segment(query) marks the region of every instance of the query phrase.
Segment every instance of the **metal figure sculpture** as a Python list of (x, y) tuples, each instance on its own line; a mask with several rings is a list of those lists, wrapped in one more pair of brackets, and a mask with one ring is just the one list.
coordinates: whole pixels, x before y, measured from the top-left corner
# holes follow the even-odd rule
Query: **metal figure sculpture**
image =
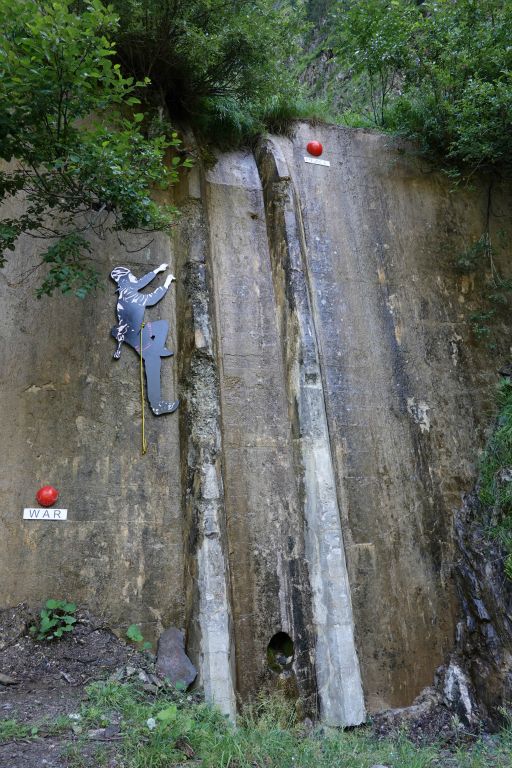
[(175, 279), (172, 274), (167, 276), (164, 285), (157, 288), (152, 292), (145, 294), (139, 292), (150, 283), (158, 273), (166, 270), (169, 265), (164, 263), (138, 280), (127, 267), (119, 266), (112, 270), (111, 277), (118, 285), (118, 293), (117, 310), (118, 324), (112, 328), (112, 335), (118, 341), (113, 357), (119, 360), (123, 342), (128, 343), (143, 359), (146, 378), (148, 399), (152, 412), (157, 416), (174, 412), (179, 404), (179, 399), (172, 402), (162, 400), (160, 380), (161, 368), (161, 358), (174, 355), (165, 345), (169, 326), (167, 320), (158, 320), (144, 323), (145, 307), (157, 304), (166, 294), (170, 285)]

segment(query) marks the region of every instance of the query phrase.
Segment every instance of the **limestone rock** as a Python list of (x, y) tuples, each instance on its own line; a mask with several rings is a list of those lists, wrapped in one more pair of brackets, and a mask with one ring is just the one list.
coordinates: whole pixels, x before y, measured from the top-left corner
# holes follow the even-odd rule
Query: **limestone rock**
[[(257, 164), (250, 149), (223, 153), (206, 169), (199, 163), (173, 190), (183, 215), (170, 237), (157, 233), (149, 248), (145, 234), (127, 234), (130, 267), (140, 276), (152, 265), (166, 262), (179, 278), (173, 297), (147, 313), (168, 322), (178, 364), (164, 363), (164, 400), (182, 397), (180, 415), (146, 419), (150, 451), (141, 462), (138, 444), (140, 400), (138, 360), (130, 353), (113, 363), (114, 296), (98, 292), (87, 302), (33, 301), (33, 278), (14, 288), (20, 273), (40, 264), (39, 242), (24, 237), (0, 287), (2, 370), (2, 442), (7, 448), (1, 468), (0, 549), (1, 605), (37, 604), (44, 596), (77, 595), (116, 627), (141, 626), (148, 641), (162, 626), (185, 626), (189, 652), (201, 662), (200, 675), (206, 698), (234, 717), (236, 697), (247, 702), (270, 677), (266, 649), (276, 631), (286, 631), (295, 644), (293, 666), (305, 715), (320, 713), (326, 723), (356, 723), (365, 718), (360, 686), (350, 687), (361, 664), (369, 709), (408, 707), (442, 662), (459, 617), (451, 575), (454, 563), (453, 508), (474, 479), (476, 454), (484, 444), (498, 361), (510, 360), (509, 333), (502, 332), (496, 351), (472, 343), (469, 313), (481, 308), (469, 275), (455, 275), (452, 256), (482, 231), (504, 227), (511, 244), (510, 185), (493, 184), (490, 223), (485, 217), (489, 181), (484, 177), (450, 195), (451, 182), (412, 156), (402, 139), (328, 125), (314, 128), (330, 167), (303, 162), (312, 126), (297, 122), (292, 137), (273, 137)], [(497, 714), (512, 692), (512, 584), (503, 578), (502, 561), (463, 525), (460, 583), (465, 630), (457, 653), (490, 715)], [(32, 477), (58, 482), (69, 516), (68, 524), (22, 521), (22, 507), (34, 503)], [(127, 259), (125, 247), (114, 238), (94, 241), (94, 258), (103, 276)], [(12, 658), (30, 620), (13, 623), (11, 612), (0, 616), (0, 643)], [(76, 680), (94, 664), (85, 654), (62, 669)], [(128, 653), (115, 651), (109, 670), (131, 663)], [(512, 251), (509, 244), (496, 262), (506, 273)], [(4, 215), (17, 217), (22, 201), (11, 200)], [(6, 673), (22, 680), (29, 673), (5, 666)]]
[(183, 631), (172, 626), (164, 632), (159, 639), (157, 655), (156, 670), (158, 674), (173, 683), (181, 682), (188, 687), (193, 683), (197, 675), (197, 671), (185, 652)]
[(465, 724), (470, 725), (478, 719), (477, 713), (477, 709), (471, 683), (468, 677), (460, 665), (453, 658), (448, 665), (444, 674), (443, 693), (443, 698), (446, 705), (459, 716)]

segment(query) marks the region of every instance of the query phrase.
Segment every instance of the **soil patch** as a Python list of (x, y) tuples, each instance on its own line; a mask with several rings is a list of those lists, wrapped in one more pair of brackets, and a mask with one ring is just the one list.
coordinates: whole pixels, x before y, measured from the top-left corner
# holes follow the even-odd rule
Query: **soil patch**
[[(77, 622), (72, 633), (59, 640), (35, 641), (29, 633), (29, 627), (37, 621), (38, 614), (23, 603), (13, 608), (0, 611), (0, 671), (4, 684), (0, 683), (0, 721), (17, 721), (25, 726), (38, 726), (37, 739), (15, 736), (0, 745), (0, 766), (11, 768), (51, 768), (72, 765), (74, 733), (72, 729), (73, 721), (69, 718), (69, 728), (63, 727), (61, 733), (54, 735), (52, 731), (54, 722), (77, 712), (86, 696), (85, 688), (89, 683), (113, 676), (119, 680), (137, 677), (151, 686), (154, 661), (150, 654), (139, 652), (122, 641), (110, 630), (104, 621), (81, 607), (76, 613)], [(97, 766), (97, 745), (92, 743), (82, 754), (83, 766)], [(115, 757), (112, 762), (102, 764), (115, 766)]]

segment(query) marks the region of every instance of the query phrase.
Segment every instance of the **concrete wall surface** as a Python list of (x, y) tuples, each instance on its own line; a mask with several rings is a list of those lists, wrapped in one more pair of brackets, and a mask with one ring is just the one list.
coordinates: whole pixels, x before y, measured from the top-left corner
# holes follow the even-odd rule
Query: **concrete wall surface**
[[(247, 700), (262, 686), (285, 685), (301, 698), (303, 709), (334, 725), (360, 723), (369, 711), (408, 704), (427, 685), (453, 643), (457, 608), (453, 585), (453, 515), (475, 480), (478, 455), (492, 418), (497, 363), (509, 352), (507, 343), (492, 352), (473, 338), (468, 317), (484, 305), (476, 276), (456, 273), (454, 259), (484, 233), (489, 210), (491, 235), (509, 226), (510, 192), (494, 184), (490, 208), (486, 179), (460, 190), (416, 160), (406, 145), (375, 133), (299, 123), (292, 138), (272, 137), (262, 140), (256, 150), (221, 154), (212, 168), (194, 167), (175, 191), (182, 215), (170, 238), (133, 236), (94, 242), (94, 255), (105, 289), (82, 301), (59, 296), (35, 300), (39, 242), (25, 237), (0, 275), (2, 454), (0, 470), (0, 578), (2, 607), (60, 596), (87, 603), (121, 633), (134, 622), (150, 640), (171, 624), (186, 629), (188, 651), (197, 665), (208, 697), (233, 716), (237, 695)], [(138, 277), (165, 261), (178, 279), (160, 305), (146, 309), (146, 318), (170, 321), (169, 347), (177, 353), (161, 363), (163, 396), (182, 400), (177, 413), (156, 417), (146, 408), (147, 455), (140, 455), (141, 411), (139, 357), (129, 348), (114, 362), (115, 284), (107, 277), (114, 265), (128, 265)], [(35, 505), (34, 494), (46, 482), (60, 489), (59, 505), (68, 509), (68, 521), (22, 520), (23, 508)], [(323, 142), (325, 165), (306, 162), (306, 143), (313, 138)], [(293, 644), (282, 647), (293, 658), (274, 664), (275, 646), (286, 634)]]

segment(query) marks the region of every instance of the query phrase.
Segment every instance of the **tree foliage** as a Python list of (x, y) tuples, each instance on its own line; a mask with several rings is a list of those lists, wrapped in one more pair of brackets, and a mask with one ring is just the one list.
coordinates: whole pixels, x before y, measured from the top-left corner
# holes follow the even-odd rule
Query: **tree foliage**
[(149, 195), (153, 187), (165, 188), (175, 181), (181, 161), (176, 152), (170, 166), (163, 161), (180, 141), (163, 117), (190, 125), (206, 140), (221, 144), (246, 142), (267, 126), (281, 127), (295, 116), (299, 90), (290, 63), (298, 45), (304, 17), (303, 0), (278, 3), (267, 0), (114, 0), (112, 7), (95, 0), (0, 0), (0, 22), (4, 33), (0, 49), (0, 159), (11, 163), (0, 172), (0, 201), (22, 192), (27, 206), (22, 216), (0, 218), (0, 266), (22, 232), (50, 240), (41, 260), (49, 268), (37, 295), (50, 294), (56, 289), (82, 297), (97, 284), (98, 277), (90, 257), (89, 234), (125, 230), (150, 231), (168, 228), (177, 210), (158, 206)]
[(49, 240), (41, 260), (49, 266), (39, 295), (58, 289), (84, 296), (98, 281), (89, 250), (89, 234), (125, 230), (150, 231), (169, 227), (176, 210), (157, 205), (150, 196), (151, 188), (172, 185), (182, 163), (177, 152), (170, 166), (163, 161), (180, 143), (165, 118), (191, 126), (205, 140), (228, 146), (249, 141), (265, 128), (283, 130), (293, 117), (314, 115), (315, 107), (306, 103), (296, 78), (300, 44), (311, 20), (321, 26), (322, 45), (328, 46), (333, 85), (352, 98), (350, 122), (358, 119), (416, 138), (422, 150), (454, 173), (488, 169), (512, 169), (511, 113), (512, 7), (511, 0), (280, 0), (113, 0), (109, 7), (96, 0), (0, 0), (3, 39), (0, 45), (0, 159), (9, 163), (0, 173), (0, 201), (21, 193), (27, 206), (22, 216), (0, 218), (0, 264), (23, 231)]
[(130, 0), (114, 0), (114, 5), (121, 18), (118, 40), (118, 56), (124, 70), (139, 80), (150, 76), (155, 96), (165, 103), (173, 119), (184, 120), (207, 139), (221, 145), (246, 140), (264, 129), (273, 116), (297, 101), (299, 89), (291, 67), (291, 60), (297, 53), (304, 20), (303, 0), (295, 0), (277, 3), (272, 0)]
[(409, 2), (398, 2), (391, 0), (364, 0), (357, 2), (352, 0), (336, 5), (332, 13), (333, 23), (332, 41), (339, 59), (343, 64), (350, 67), (353, 75), (365, 74), (366, 79), (363, 83), (365, 98), (375, 125), (385, 125), (387, 115), (386, 110), (389, 97), (396, 92), (400, 79), (409, 66), (413, 55), (411, 48), (411, 37), (417, 15), (415, 6)]
[(408, 0), (345, 0), (337, 4), (333, 16), (332, 40), (341, 67), (350, 67), (355, 76), (364, 74), (368, 108), (375, 124), (416, 138), (424, 152), (441, 161), (445, 166), (472, 172), (480, 168), (509, 170), (512, 166), (512, 45), (512, 3), (508, 0), (429, 0), (421, 4)]
[(22, 216), (0, 219), (0, 257), (3, 263), (6, 251), (12, 250), (19, 235), (24, 232), (49, 241), (41, 260), (50, 267), (37, 295), (50, 294), (56, 289), (82, 297), (97, 284), (98, 275), (89, 257), (88, 235), (92, 232), (102, 235), (107, 231), (135, 230), (150, 231), (168, 228), (175, 210), (157, 205), (150, 197), (151, 186), (165, 187), (175, 180), (179, 159), (169, 171), (162, 162), (168, 148), (179, 144), (177, 134), (149, 136), (138, 93), (149, 84), (123, 75), (120, 64), (114, 62), (115, 48), (113, 39), (118, 29), (118, 18), (98, 0), (77, 4), (69, 0), (0, 0), (0, 24), (4, 33), (0, 49), (0, 159), (9, 163), (0, 173), (0, 200), (21, 193), (27, 202)]

